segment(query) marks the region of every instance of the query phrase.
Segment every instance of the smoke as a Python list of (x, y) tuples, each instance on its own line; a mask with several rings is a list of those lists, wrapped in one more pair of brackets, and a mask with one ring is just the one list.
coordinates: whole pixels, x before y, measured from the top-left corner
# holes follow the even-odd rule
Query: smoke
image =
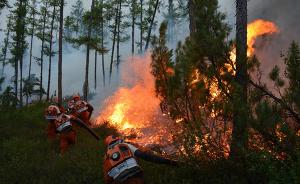
[(278, 26), (280, 30), (280, 34), (275, 36), (271, 39), (261, 39), (257, 45), (262, 44), (264, 45), (257, 50), (257, 54), (262, 64), (265, 74), (267, 74), (274, 67), (275, 63), (283, 68), (283, 62), (279, 55), (283, 52), (284, 53), (287, 51), (290, 44), (293, 40), (300, 43), (300, 26), (299, 22), (300, 12), (300, 1), (294, 0), (284, 0), (286, 1), (278, 0), (263, 0), (265, 1), (257, 0), (251, 0), (249, 3), (249, 20), (251, 21), (258, 18), (262, 18), (274, 22)]

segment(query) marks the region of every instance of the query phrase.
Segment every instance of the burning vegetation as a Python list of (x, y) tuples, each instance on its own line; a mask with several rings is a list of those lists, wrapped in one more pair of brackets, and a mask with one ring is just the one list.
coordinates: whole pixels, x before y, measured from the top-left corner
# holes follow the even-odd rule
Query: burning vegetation
[[(232, 117), (230, 104), (232, 85), (231, 78), (235, 77), (235, 49), (230, 51), (229, 58), (223, 61), (223, 65), (216, 66), (216, 62), (209, 60), (213, 57), (203, 57), (202, 63), (198, 60), (195, 66), (182, 71), (182, 68), (188, 67), (188, 61), (182, 62), (178, 61), (183, 51), (180, 47), (177, 51), (177, 61), (173, 62), (171, 58), (172, 54), (164, 44), (164, 26), (160, 31), (160, 38), (153, 42), (155, 46), (151, 58), (149, 54), (144, 57), (134, 57), (132, 62), (127, 65), (123, 71), (122, 75), (122, 79), (125, 85), (121, 87), (110, 97), (105, 102), (97, 120), (97, 125), (107, 122), (118, 129), (120, 133), (130, 141), (149, 148), (158, 147), (169, 154), (177, 153), (188, 157), (193, 156), (193, 158), (215, 159), (229, 156), (232, 130)], [(248, 24), (248, 51), (247, 53), (250, 58), (255, 54), (255, 42), (258, 37), (272, 34), (279, 33), (279, 29), (274, 23), (259, 19)], [(272, 154), (277, 158), (283, 159), (285, 154), (282, 152), (276, 154), (273, 150), (274, 143), (267, 144), (260, 132), (253, 129), (250, 132), (250, 137), (249, 146), (254, 149), (259, 150), (266, 150)], [(279, 124), (278, 124), (273, 138), (282, 142), (286, 136), (280, 130)], [(207, 72), (217, 72), (216, 76), (210, 77)], [(179, 79), (180, 75), (185, 75), (187, 78)], [(168, 89), (173, 85), (176, 89)], [(203, 73), (203, 67), (207, 70)]]

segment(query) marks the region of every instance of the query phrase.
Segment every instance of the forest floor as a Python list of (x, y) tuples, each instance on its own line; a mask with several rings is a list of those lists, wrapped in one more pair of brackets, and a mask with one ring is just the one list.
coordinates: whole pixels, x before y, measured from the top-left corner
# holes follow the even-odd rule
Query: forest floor
[[(112, 129), (102, 127), (94, 130), (101, 136), (101, 141), (97, 141), (84, 130), (79, 129), (76, 144), (69, 149), (67, 153), (62, 156), (59, 153), (59, 144), (58, 140), (51, 141), (47, 140), (46, 131), (47, 122), (44, 120), (43, 115), (45, 104), (38, 104), (30, 107), (16, 110), (11, 110), (7, 109), (0, 111), (0, 141), (1, 145), (0, 158), (0, 183), (6, 184), (17, 183), (27, 183), (31, 184), (38, 183), (44, 184), (51, 183), (67, 184), (69, 183), (80, 184), (84, 183), (91, 184), (95, 183), (100, 184), (104, 183), (102, 167), (104, 151), (103, 142), (103, 138), (115, 131)], [(141, 160), (140, 162), (144, 172), (146, 183), (151, 184), (182, 184), (215, 183), (246, 183), (247, 179), (239, 176), (241, 176), (238, 170), (234, 171), (230, 165), (225, 161), (215, 162), (215, 164), (208, 164), (202, 168), (196, 168), (190, 165), (188, 166), (172, 167), (145, 162)], [(253, 183), (267, 183), (265, 182), (260, 182), (260, 176), (252, 172)], [(277, 183), (289, 183), (285, 178), (280, 182), (280, 177)], [(264, 173), (258, 172), (263, 174), (262, 178), (265, 178)]]
[[(58, 139), (53, 141), (47, 140), (46, 133), (47, 122), (44, 120), (43, 115), (45, 104), (41, 104), (19, 110), (7, 110), (0, 115), (0, 128), (1, 152), (0, 183), (31, 183), (40, 183), (44, 184), (49, 183), (73, 183), (75, 184), (86, 183), (90, 184), (95, 183), (99, 184), (103, 183), (103, 176), (102, 165), (104, 152), (103, 139), (107, 135), (115, 130), (104, 128), (100, 128), (95, 130), (100, 136), (102, 140), (98, 142), (84, 130), (79, 129), (76, 144), (69, 149), (67, 153), (61, 156), (59, 153), (59, 144)], [(187, 176), (179, 179), (179, 175), (182, 169), (142, 162), (141, 163), (147, 183), (193, 183), (193, 179)]]

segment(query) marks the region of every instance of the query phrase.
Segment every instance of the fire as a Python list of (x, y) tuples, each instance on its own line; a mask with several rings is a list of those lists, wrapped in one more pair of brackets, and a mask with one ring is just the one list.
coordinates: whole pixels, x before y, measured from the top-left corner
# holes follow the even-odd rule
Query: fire
[[(254, 46), (256, 41), (258, 37), (265, 35), (269, 35), (277, 33), (279, 33), (279, 29), (276, 25), (275, 23), (266, 20), (260, 19), (258, 19), (252, 22), (247, 25), (247, 48), (248, 46), (247, 52), (247, 56), (249, 57), (253, 55), (255, 51), (255, 47)], [(232, 61), (236, 61), (236, 47), (235, 49), (234, 47), (230, 53), (230, 58)]]
[(255, 50), (254, 46), (256, 39), (260, 36), (268, 34), (268, 35), (271, 34), (278, 33), (279, 31), (278, 27), (272, 22), (260, 19), (258, 19), (248, 24), (247, 29), (247, 42), (248, 48), (247, 55), (248, 57), (252, 55), (254, 55), (253, 54)]
[(98, 125), (106, 121), (108, 121), (110, 125), (116, 127), (121, 134), (126, 137), (136, 137), (130, 141), (143, 145), (147, 145), (160, 144), (160, 145), (167, 144), (171, 139), (171, 134), (168, 130), (170, 121), (169, 116), (164, 116), (161, 111), (160, 106), (160, 100), (156, 97), (155, 90), (155, 85), (154, 78), (150, 71), (151, 54), (148, 54), (144, 57), (134, 57), (133, 61), (127, 62), (125, 66), (123, 66), (121, 75), (122, 85), (115, 93), (104, 102), (102, 111), (100, 113), (96, 121)]

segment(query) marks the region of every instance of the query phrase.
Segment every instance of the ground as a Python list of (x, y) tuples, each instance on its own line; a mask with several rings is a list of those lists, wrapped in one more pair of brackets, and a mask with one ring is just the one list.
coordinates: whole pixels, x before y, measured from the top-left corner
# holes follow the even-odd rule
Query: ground
[[(84, 130), (79, 130), (77, 140), (77, 144), (70, 149), (65, 155), (59, 156), (58, 140), (52, 141), (48, 141), (45, 132), (47, 123), (43, 118), (44, 103), (21, 110), (5, 110), (1, 111), (0, 120), (1, 160), (0, 175), (1, 183), (55, 183), (90, 183), (103, 183), (102, 164), (104, 152), (103, 143), (103, 138), (113, 130), (101, 128), (95, 130), (101, 137), (102, 141), (97, 141)], [(158, 166), (151, 163), (141, 162), (148, 183), (173, 183), (171, 180), (176, 173), (176, 169), (165, 166)]]
[[(103, 127), (94, 130), (100, 135), (101, 140), (97, 141), (84, 130), (78, 130), (77, 144), (70, 149), (64, 156), (59, 155), (58, 140), (48, 142), (45, 132), (47, 124), (43, 117), (43, 113), (46, 106), (45, 104), (38, 104), (28, 108), (18, 109), (0, 109), (0, 183), (7, 184), (18, 183), (27, 184), (33, 184), (38, 183), (45, 184), (49, 183), (68, 184), (99, 184), (103, 183), (102, 165), (104, 152), (103, 141), (104, 136), (105, 137), (115, 130)], [(286, 164), (289, 162), (275, 162), (260, 155), (249, 156), (249, 167), (246, 172), (246, 176), (239, 169), (235, 169), (236, 165), (226, 160), (215, 161), (210, 163), (205, 163), (201, 164), (201, 168), (194, 168), (193, 163), (187, 164), (181, 163), (179, 167), (173, 167), (155, 164), (139, 160), (144, 171), (145, 179), (147, 184), (194, 184), (203, 183), (207, 184), (230, 183), (299, 183), (299, 175), (300, 163)]]

